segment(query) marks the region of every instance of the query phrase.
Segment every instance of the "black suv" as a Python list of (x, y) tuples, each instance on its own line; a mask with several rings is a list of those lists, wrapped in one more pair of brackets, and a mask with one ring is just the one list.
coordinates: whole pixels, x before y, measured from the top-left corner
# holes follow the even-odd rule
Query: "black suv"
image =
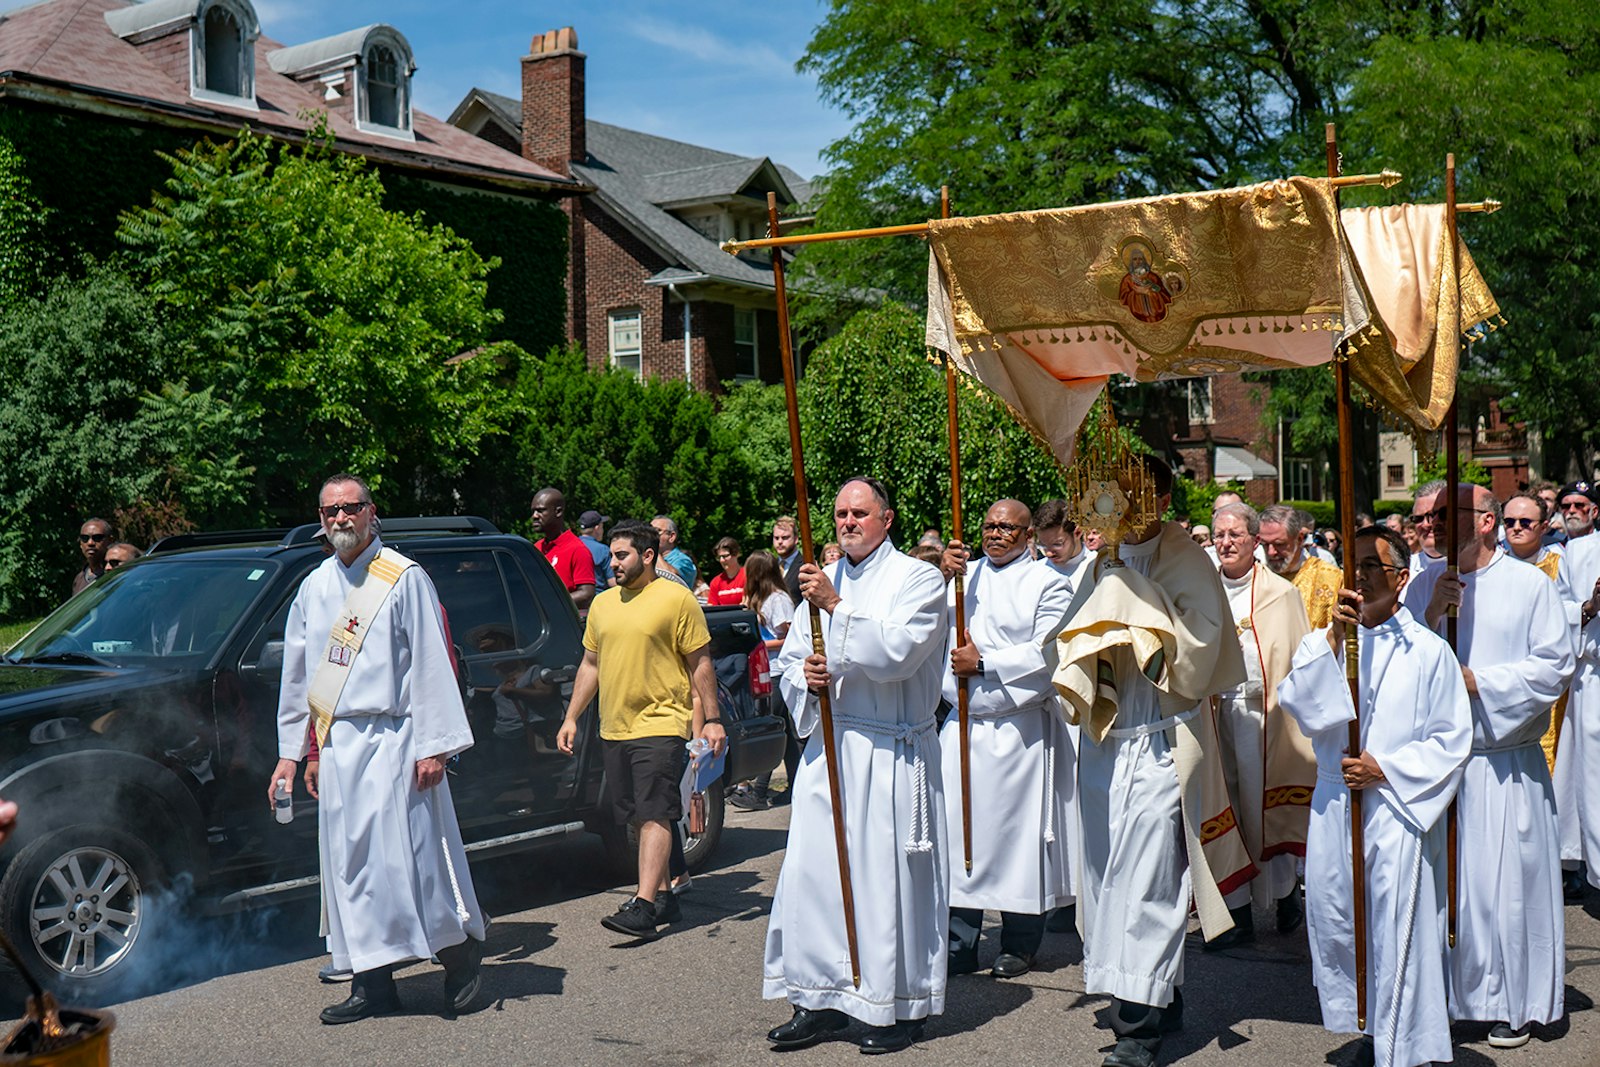
[[(119, 995), (159, 952), (169, 909), (153, 906), (177, 886), (205, 910), (227, 910), (317, 891), (316, 807), (297, 782), (294, 820), (276, 824), (264, 791), (277, 755), (276, 711), (286, 615), (301, 580), (325, 558), (311, 525), (288, 530), (185, 535), (159, 542), (145, 559), (109, 573), (48, 616), (0, 661), (0, 795), (21, 805), (19, 833), (0, 853), (0, 922), (33, 966), (68, 1000), (88, 1003)], [(451, 788), (468, 854), (477, 858), (589, 829), (601, 832), (618, 861), (627, 854), (628, 838), (597, 810), (603, 781), (594, 712), (585, 716), (575, 759), (559, 754), (554, 742), (582, 653), (582, 624), (549, 564), (530, 543), (475, 517), (385, 520), (384, 538), (426, 569), (445, 607), (476, 744), (449, 765)], [(721, 712), (731, 737), (726, 782), (773, 768), (782, 757), (784, 734), (755, 617), (742, 609), (708, 609)], [(691, 869), (704, 865), (720, 835), (723, 811), (720, 785), (710, 790), (707, 831), (686, 843)]]

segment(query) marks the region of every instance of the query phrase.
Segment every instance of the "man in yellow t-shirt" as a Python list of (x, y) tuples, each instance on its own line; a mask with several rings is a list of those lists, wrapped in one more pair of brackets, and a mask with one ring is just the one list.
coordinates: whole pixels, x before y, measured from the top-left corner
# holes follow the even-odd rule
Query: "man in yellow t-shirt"
[(679, 781), (683, 773), (686, 738), (704, 738), (718, 754), (727, 740), (717, 712), (715, 676), (709, 653), (710, 637), (702, 609), (691, 593), (676, 583), (656, 580), (655, 565), (660, 539), (654, 527), (630, 520), (614, 527), (610, 543), (616, 586), (597, 595), (590, 605), (584, 640), (585, 652), (557, 743), (562, 752), (573, 755), (578, 721), (599, 691), (601, 737), (608, 795), (617, 823), (638, 826), (638, 893), (601, 922), (606, 928), (638, 938), (654, 938), (657, 924), (656, 895), (667, 879), (672, 824), (682, 817)]

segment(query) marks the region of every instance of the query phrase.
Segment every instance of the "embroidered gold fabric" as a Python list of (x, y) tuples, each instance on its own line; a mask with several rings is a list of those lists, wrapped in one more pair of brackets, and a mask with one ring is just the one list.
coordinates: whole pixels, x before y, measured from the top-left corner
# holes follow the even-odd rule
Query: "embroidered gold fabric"
[(1489, 323), (1499, 310), (1464, 246), (1460, 247), (1461, 305), (1455, 314), (1456, 265), (1448, 251), (1442, 206), (1426, 205), (1336, 212), (1329, 180), (1295, 177), (1244, 187), (1083, 207), (931, 221), (927, 341), (989, 387), (1063, 463), (1071, 459), (1077, 428), (1109, 374), (1123, 374), (1140, 381), (1318, 365), (1330, 361), (1341, 342), (1348, 342), (1353, 376), (1383, 405), (1421, 430), (1438, 429), (1454, 392), (1460, 335)]

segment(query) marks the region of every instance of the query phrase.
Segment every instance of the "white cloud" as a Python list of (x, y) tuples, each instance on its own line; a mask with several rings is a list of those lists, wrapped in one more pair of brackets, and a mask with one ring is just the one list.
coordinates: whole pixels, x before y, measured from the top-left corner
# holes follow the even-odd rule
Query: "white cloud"
[(625, 28), (631, 34), (655, 45), (706, 63), (714, 64), (722, 70), (741, 69), (771, 73), (775, 70), (791, 72), (798, 56), (785, 57), (768, 45), (755, 42), (737, 42), (726, 39), (702, 27), (670, 23), (646, 17), (636, 17), (628, 22)]

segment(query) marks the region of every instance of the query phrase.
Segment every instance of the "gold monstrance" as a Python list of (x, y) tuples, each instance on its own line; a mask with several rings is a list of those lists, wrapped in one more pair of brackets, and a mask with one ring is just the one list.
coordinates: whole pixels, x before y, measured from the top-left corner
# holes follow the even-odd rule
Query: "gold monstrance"
[(1118, 547), (1129, 533), (1140, 530), (1161, 518), (1156, 491), (1142, 461), (1128, 446), (1126, 436), (1118, 431), (1109, 397), (1101, 395), (1099, 418), (1086, 420), (1078, 438), (1077, 459), (1067, 475), (1067, 501), (1076, 525), (1099, 532), (1104, 542), (1099, 554), (1103, 567), (1122, 567)]

